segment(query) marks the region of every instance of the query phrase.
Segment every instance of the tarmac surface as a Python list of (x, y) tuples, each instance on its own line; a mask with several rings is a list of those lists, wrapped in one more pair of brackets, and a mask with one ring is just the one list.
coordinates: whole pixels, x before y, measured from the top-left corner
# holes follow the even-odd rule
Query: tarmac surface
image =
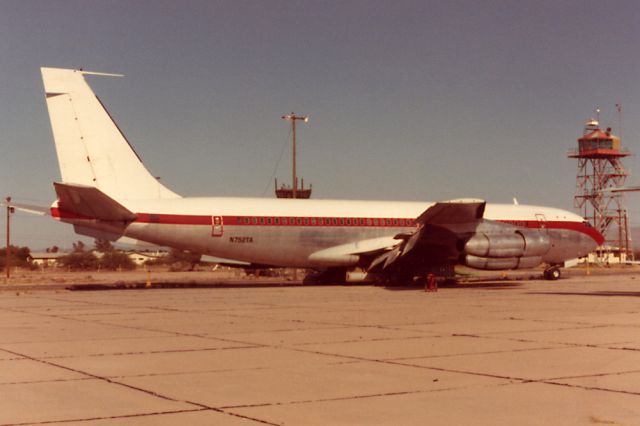
[(390, 288), (360, 285), (342, 286), (259, 285), (172, 289), (138, 289), (103, 291), (70, 291), (53, 286), (37, 290), (0, 290), (0, 425), (60, 425), (356, 425), (503, 425), (640, 425), (640, 274), (571, 277), (560, 281), (494, 281), (442, 288), (434, 294), (419, 288)]

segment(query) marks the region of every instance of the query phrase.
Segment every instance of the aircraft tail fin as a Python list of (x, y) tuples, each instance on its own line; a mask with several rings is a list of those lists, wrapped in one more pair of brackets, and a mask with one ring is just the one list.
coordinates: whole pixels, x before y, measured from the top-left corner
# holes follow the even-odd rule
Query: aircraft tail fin
[(84, 219), (95, 219), (108, 222), (129, 222), (136, 219), (136, 214), (131, 211), (95, 187), (65, 184), (56, 182), (54, 185), (58, 198), (57, 207), (58, 210), (56, 216), (62, 217), (67, 216)]
[(96, 187), (105, 194), (114, 199), (142, 199), (179, 198), (179, 196), (164, 186), (148, 171), (123, 134), (85, 80), (84, 75), (114, 75), (79, 70), (50, 68), (41, 68), (46, 98), (62, 180), (66, 183)]

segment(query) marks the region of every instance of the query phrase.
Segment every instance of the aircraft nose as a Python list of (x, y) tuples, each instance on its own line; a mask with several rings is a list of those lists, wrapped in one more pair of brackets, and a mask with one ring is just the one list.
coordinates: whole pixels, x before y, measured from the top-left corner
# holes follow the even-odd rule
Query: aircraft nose
[(605, 239), (605, 237), (598, 231), (596, 231), (595, 234), (596, 234), (594, 239), (593, 240), (594, 245), (595, 243), (594, 249), (599, 246), (600, 246), (604, 243)]
[(601, 233), (590, 225), (589, 223), (585, 221), (581, 230), (581, 233), (578, 242), (578, 257), (583, 257), (594, 251), (603, 244), (605, 239)]
[(604, 243), (605, 238), (601, 233), (594, 229), (592, 231), (589, 235), (585, 235), (583, 239), (582, 246), (583, 250), (585, 251), (585, 255), (596, 250), (600, 246)]

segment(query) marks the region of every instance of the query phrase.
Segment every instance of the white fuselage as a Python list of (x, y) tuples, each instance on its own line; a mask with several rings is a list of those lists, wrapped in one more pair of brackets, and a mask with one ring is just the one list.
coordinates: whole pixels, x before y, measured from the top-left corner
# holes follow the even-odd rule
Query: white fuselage
[[(121, 200), (122, 204), (137, 215), (137, 219), (121, 230), (124, 236), (164, 246), (171, 246), (219, 257), (266, 265), (308, 267), (322, 267), (337, 266), (335, 260), (320, 258), (312, 254), (332, 247), (353, 244), (353, 250), (367, 251), (367, 241), (373, 250), (393, 246), (395, 235), (414, 231), (416, 218), (434, 203), (427, 202), (410, 202), (229, 198), (178, 198), (153, 200)], [(591, 228), (585, 227), (580, 216), (556, 208), (520, 205), (487, 204), (483, 218), (507, 223), (526, 228), (547, 228), (561, 231), (560, 237), (578, 232), (582, 240), (593, 241), (597, 236), (589, 234)], [(59, 212), (54, 208), (53, 215), (66, 222), (103, 229), (92, 221)], [(573, 257), (583, 255), (582, 250)]]

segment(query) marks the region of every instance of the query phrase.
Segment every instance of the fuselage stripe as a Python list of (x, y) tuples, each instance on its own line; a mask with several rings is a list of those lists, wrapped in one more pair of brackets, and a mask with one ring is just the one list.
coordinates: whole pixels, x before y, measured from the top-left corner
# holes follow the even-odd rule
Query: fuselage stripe
[[(221, 216), (138, 213), (135, 222), (140, 223), (182, 225), (194, 225), (213, 226), (214, 218), (219, 218), (219, 225), (225, 226), (252, 227), (321, 227), (396, 228), (400, 227), (407, 228), (416, 228), (415, 218), (361, 217), (325, 217), (289, 216), (247, 216), (227, 215)], [(595, 240), (598, 244), (602, 244), (603, 238), (594, 228), (582, 222), (572, 221), (506, 220), (497, 221), (523, 228), (536, 229), (563, 229), (583, 233)], [(64, 219), (82, 219), (90, 220), (91, 218), (58, 209), (52, 207), (51, 212), (53, 217)]]
[(385, 218), (339, 217), (318, 217), (296, 216), (203, 216), (169, 215), (164, 214), (160, 215), (143, 213), (139, 213), (135, 222), (144, 223), (179, 224), (202, 225), (212, 225), (214, 217), (219, 217), (225, 226), (273, 226), (277, 227), (296, 226), (346, 227), (416, 227), (415, 219), (409, 218)]

